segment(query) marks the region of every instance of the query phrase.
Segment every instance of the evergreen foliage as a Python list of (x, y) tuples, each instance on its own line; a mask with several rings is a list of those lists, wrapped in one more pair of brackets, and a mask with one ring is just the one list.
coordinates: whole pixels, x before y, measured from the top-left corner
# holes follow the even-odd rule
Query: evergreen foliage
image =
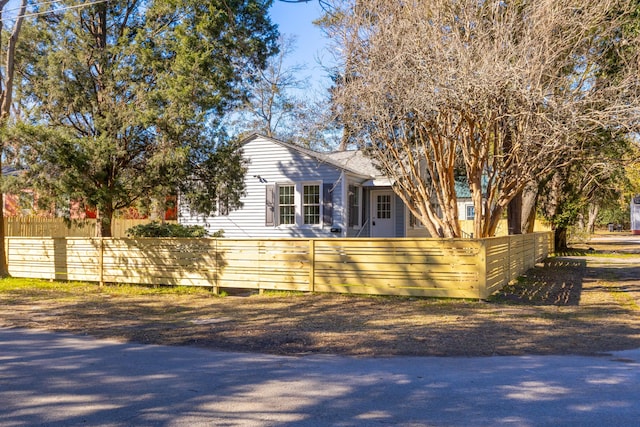
[[(127, 230), (127, 235), (133, 237), (167, 237), (190, 238), (188, 237), (200, 238), (209, 236), (206, 230), (203, 226), (185, 226), (180, 224), (168, 223), (162, 223), (155, 221), (153, 222), (132, 227)], [(222, 231), (218, 231), (211, 237), (222, 237), (223, 233)]]
[(160, 200), (178, 188), (193, 202), (192, 208), (204, 214), (215, 214), (221, 198), (229, 208), (238, 207), (243, 188), (244, 167), (236, 147), (220, 127), (221, 117), (246, 96), (242, 78), (252, 78), (265, 66), (267, 58), (277, 51), (277, 28), (268, 18), (269, 0), (141, 0), (114, 0), (74, 9), (64, 9), (73, 2), (65, 1), (42, 5), (51, 13), (36, 16), (30, 23), (30, 36), (22, 45), (20, 70), (24, 85), (25, 122), (15, 127), (8, 136), (21, 144), (15, 153), (27, 168), (27, 184), (41, 192), (40, 202), (49, 203), (53, 200), (68, 205), (71, 199), (97, 208), (103, 236), (109, 236), (111, 219), (115, 211), (154, 196)]

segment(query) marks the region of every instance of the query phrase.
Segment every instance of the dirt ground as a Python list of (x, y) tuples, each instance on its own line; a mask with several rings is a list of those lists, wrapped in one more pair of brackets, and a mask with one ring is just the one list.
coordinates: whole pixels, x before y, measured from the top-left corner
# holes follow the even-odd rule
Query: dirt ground
[(66, 293), (49, 292), (27, 293), (17, 291), (0, 293), (0, 327), (28, 327), (154, 344), (189, 345), (234, 351), (295, 355), (322, 353), (372, 357), (395, 356), (476, 356), (542, 354), (601, 354), (617, 350), (640, 348), (640, 236), (611, 232), (576, 246), (574, 251), (552, 259), (530, 271), (515, 284), (507, 287), (488, 301), (471, 301), (316, 294), (248, 295), (244, 293), (222, 297), (203, 294), (193, 295), (116, 295), (106, 286), (99, 291)]

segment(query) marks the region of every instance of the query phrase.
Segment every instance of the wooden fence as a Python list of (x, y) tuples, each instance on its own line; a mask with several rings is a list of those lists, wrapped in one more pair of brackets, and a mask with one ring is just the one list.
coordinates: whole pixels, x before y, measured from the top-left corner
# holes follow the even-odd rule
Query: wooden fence
[[(96, 219), (89, 219), (82, 221), (65, 222), (64, 218), (20, 217), (4, 217), (5, 230), (6, 236), (37, 237), (94, 237), (96, 234)], [(150, 219), (125, 219), (115, 218), (112, 227), (112, 231), (113, 237), (127, 237), (126, 231), (130, 228), (137, 225), (150, 223)], [(166, 221), (175, 223), (176, 221)]]
[(211, 286), (216, 292), (221, 288), (243, 288), (347, 293), (484, 299), (554, 251), (552, 233), (533, 234), (483, 239), (306, 239), (185, 239), (165, 238), (151, 239), (43, 238), (10, 237), (6, 239), (9, 274), (16, 277), (119, 283), (201, 286)]

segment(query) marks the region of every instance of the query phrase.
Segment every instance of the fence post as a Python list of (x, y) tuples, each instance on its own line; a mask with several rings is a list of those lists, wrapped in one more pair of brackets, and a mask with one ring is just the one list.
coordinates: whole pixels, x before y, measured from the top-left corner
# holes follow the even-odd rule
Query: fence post
[(309, 292), (315, 292), (315, 239), (310, 239), (309, 242)]
[(511, 245), (512, 239), (511, 235), (506, 235), (507, 241), (507, 265), (505, 277), (506, 279), (506, 283), (510, 283), (511, 279), (511, 270), (512, 266), (511, 261)]
[(214, 280), (213, 293), (216, 295), (220, 294), (219, 293), (219, 278), (220, 272), (218, 260), (219, 255), (218, 250), (218, 238), (215, 238), (214, 243)]
[(99, 270), (99, 286), (102, 287), (104, 286), (104, 239), (103, 237), (99, 237)]
[[(4, 241), (2, 242), (4, 246), (4, 250), (6, 263), (5, 268), (6, 266), (5, 273), (8, 277), (10, 276), (9, 272), (10, 262), (10, 255), (9, 251), (10, 243), (9, 245), (10, 236), (5, 235)], [(5, 230), (7, 229), (5, 226)]]
[(478, 299), (483, 300), (487, 298), (488, 287), (487, 282), (487, 247), (486, 249), (487, 239), (485, 238), (475, 240), (479, 245), (478, 259), (477, 261), (479, 273), (478, 288)]
[(258, 258), (257, 260), (258, 274), (257, 282), (258, 286), (258, 292), (261, 296), (264, 293), (264, 289), (262, 287), (262, 263), (261, 261), (263, 257), (264, 251), (264, 242), (263, 240), (259, 240), (257, 244), (257, 248)]

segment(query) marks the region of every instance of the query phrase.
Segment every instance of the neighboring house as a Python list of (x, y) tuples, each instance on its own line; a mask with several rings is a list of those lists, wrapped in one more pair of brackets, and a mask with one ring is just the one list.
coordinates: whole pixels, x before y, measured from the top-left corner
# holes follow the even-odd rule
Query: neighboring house
[[(142, 212), (135, 206), (118, 210), (115, 216), (120, 219), (133, 220), (156, 220), (177, 221), (177, 196), (173, 195), (174, 196), (167, 196), (164, 211), (155, 215), (148, 212)], [(97, 211), (95, 208), (87, 207), (82, 208), (80, 202), (71, 202), (70, 217), (73, 219), (97, 219)]]
[[(37, 204), (38, 200), (38, 194), (31, 189), (25, 189), (16, 194), (6, 193), (3, 194), (4, 210), (4, 217), (34, 216), (47, 218), (59, 216), (66, 216), (72, 219), (96, 219), (96, 213), (95, 209), (85, 208), (77, 201), (71, 201), (68, 207), (64, 207), (57, 209), (53, 206), (49, 210), (39, 208)], [(164, 212), (164, 220), (177, 220), (177, 197), (175, 195), (166, 197), (167, 206)], [(150, 215), (141, 213), (134, 206), (126, 209), (118, 210), (117, 217), (123, 219), (148, 219)], [(2, 166), (2, 175), (5, 177), (18, 177), (23, 171), (9, 166)]]
[[(248, 163), (245, 177), (246, 189), (242, 208), (206, 218), (191, 212), (185, 203), (179, 203), (178, 220), (183, 225), (204, 225), (211, 233), (222, 229), (226, 238), (331, 237), (395, 237), (428, 236), (427, 230), (411, 217), (403, 202), (393, 191), (389, 179), (380, 174), (369, 159), (359, 151), (346, 151), (327, 153), (317, 152), (254, 133), (241, 143), (244, 157)], [(471, 204), (470, 197), (459, 200), (459, 207), (463, 219), (473, 215), (473, 210), (466, 207)]]
[[(15, 194), (7, 193), (3, 193), (2, 195), (4, 211), (3, 212), (5, 217), (28, 216), (33, 216), (50, 217), (54, 216), (53, 210), (48, 211), (46, 210), (38, 209), (37, 204), (38, 197), (33, 191), (28, 189)], [(11, 166), (2, 166), (2, 176), (5, 178), (18, 177), (22, 172), (22, 171)]]
[[(464, 220), (473, 220), (475, 216), (475, 209), (474, 207), (470, 189), (466, 182), (462, 182), (457, 180), (455, 183), (455, 189), (457, 198), (458, 210), (459, 219)], [(483, 189), (484, 192), (484, 186)]]

